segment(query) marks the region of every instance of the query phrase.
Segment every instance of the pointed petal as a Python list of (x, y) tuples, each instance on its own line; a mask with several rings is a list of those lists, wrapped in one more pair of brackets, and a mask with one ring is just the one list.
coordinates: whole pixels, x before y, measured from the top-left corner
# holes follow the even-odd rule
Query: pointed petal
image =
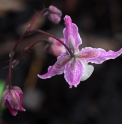
[(47, 73), (42, 75), (38, 75), (39, 78), (44, 79), (49, 78), (53, 76), (62, 74), (64, 72), (65, 64), (70, 60), (70, 56), (69, 56), (65, 54), (61, 55), (60, 58), (59, 56), (57, 61), (52, 67), (51, 65), (48, 69), (48, 72)]
[(22, 106), (23, 93), (21, 89), (19, 87), (15, 86), (13, 86), (14, 91), (18, 97), (19, 101), (19, 106), (18, 110), (22, 111), (26, 111)]
[(12, 107), (6, 99), (5, 104), (5, 106), (9, 109), (10, 113), (14, 116), (16, 116), (18, 112), (19, 111), (13, 108)]
[(26, 111), (23, 107), (21, 104), (19, 110), (22, 111)]
[(64, 36), (65, 40), (65, 43), (68, 47), (72, 45), (70, 44), (72, 44), (75, 50), (76, 53), (78, 50), (79, 45), (82, 44), (82, 41), (78, 32), (78, 27), (73, 23), (72, 22), (71, 18), (69, 18), (71, 17), (66, 15), (64, 18), (65, 23), (66, 27), (63, 31)]
[(83, 74), (81, 78), (81, 81), (84, 81), (90, 77), (94, 70), (94, 67), (92, 65), (88, 65), (85, 61), (81, 60), (81, 61), (83, 65), (84, 70)]
[(22, 111), (26, 111), (22, 106), (23, 93), (22, 91), (17, 91), (20, 99), (20, 103), (19, 110)]
[(86, 62), (97, 63), (95, 64), (100, 64), (107, 60), (112, 59), (114, 59), (122, 54), (122, 49), (120, 49), (120, 50), (115, 52), (110, 50), (107, 52), (103, 49), (99, 48), (95, 48), (87, 47), (83, 49), (79, 52), (81, 53), (76, 56), (78, 57), (85, 60)]
[(18, 110), (14, 109), (10, 110), (9, 108), (11, 114), (14, 116), (16, 116), (18, 112)]
[(19, 110), (20, 103), (20, 99), (19, 95), (15, 90), (11, 89), (10, 92), (11, 96), (9, 96), (8, 100), (9, 104), (13, 107), (13, 109)]
[(73, 60), (67, 63), (66, 66), (64, 73), (65, 73), (65, 78), (68, 83), (70, 86), (71, 89), (73, 87), (71, 86), (77, 87), (77, 86), (80, 82), (81, 77), (83, 74), (83, 67), (82, 63), (78, 60), (74, 60), (73, 58)]

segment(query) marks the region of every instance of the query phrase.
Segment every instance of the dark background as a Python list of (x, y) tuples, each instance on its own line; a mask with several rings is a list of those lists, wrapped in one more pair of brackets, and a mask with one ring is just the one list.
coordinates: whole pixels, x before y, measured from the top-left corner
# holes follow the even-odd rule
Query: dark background
[[(23, 57), (18, 65), (14, 69), (12, 76), (12, 81), (13, 85), (20, 86), (24, 93), (23, 105), (27, 112), (21, 112), (19, 111), (16, 117), (13, 117), (7, 109), (1, 110), (0, 124), (122, 124), (122, 56), (120, 56), (114, 60), (109, 60), (104, 63), (100, 65), (94, 65), (95, 69), (92, 75), (89, 79), (85, 81), (80, 83), (77, 88), (70, 89), (63, 76), (63, 75), (55, 76), (49, 79), (43, 80), (38, 78), (37, 75), (38, 73), (42, 74), (47, 72), (47, 68), (55, 63), (56, 57), (50, 54), (43, 51), (44, 44), (40, 44), (35, 47), (31, 50)], [(27, 27), (29, 23), (36, 14), (37, 12), (50, 5), (54, 5), (60, 9), (63, 13), (63, 16), (70, 15), (74, 23), (76, 23), (79, 28), (79, 31), (83, 41), (81, 48), (86, 46), (93, 47), (102, 48), (106, 50), (110, 49), (115, 51), (120, 49), (122, 46), (122, 0), (19, 0), (0, 0), (0, 80), (6, 80), (8, 68), (2, 69), (8, 66), (8, 62), (5, 61), (9, 60), (8, 55), (13, 47), (18, 38), (23, 34)], [(64, 23), (62, 17), (60, 24), (56, 25), (41, 16), (34, 25), (34, 29), (41, 29), (51, 33), (59, 37), (63, 37), (62, 31), (64, 27)], [(15, 59), (24, 49), (27, 46), (31, 43), (39, 39), (48, 38), (40, 34), (28, 35), (19, 46), (16, 52)]]

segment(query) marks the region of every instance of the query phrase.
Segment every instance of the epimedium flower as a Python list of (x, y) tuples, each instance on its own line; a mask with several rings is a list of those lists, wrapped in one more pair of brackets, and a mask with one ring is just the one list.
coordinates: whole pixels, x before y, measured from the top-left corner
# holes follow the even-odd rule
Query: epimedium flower
[[(55, 39), (51, 37), (50, 36), (48, 40), (49, 42), (50, 43), (45, 46), (45, 50), (53, 55), (58, 56), (62, 54), (62, 53), (66, 53), (66, 50), (64, 46), (59, 42)], [(61, 41), (64, 42), (64, 38), (60, 38)]]
[(4, 91), (2, 95), (2, 100), (5, 106), (9, 109), (10, 113), (14, 116), (16, 116), (19, 110), (21, 111), (25, 111), (25, 110), (22, 106), (22, 99), (23, 93), (21, 89), (19, 87), (15, 86), (13, 86), (10, 90), (8, 85), (7, 85), (5, 90)]
[(54, 65), (49, 67), (47, 73), (42, 75), (38, 75), (39, 78), (43, 79), (50, 78), (55, 75), (63, 74), (64, 72), (64, 76), (66, 80), (70, 86), (71, 89), (73, 87), (71, 86), (77, 87), (77, 85), (81, 82), (79, 81), (83, 81), (89, 78), (93, 72), (94, 68), (93, 65), (90, 65), (87, 63), (92, 62), (90, 63), (100, 64), (107, 60), (112, 59), (114, 59), (120, 55), (121, 55), (122, 51), (122, 49), (116, 52), (110, 50), (107, 52), (103, 49), (102, 48), (98, 48), (86, 47), (79, 50), (79, 45), (83, 44), (82, 43), (82, 41), (78, 32), (78, 28), (77, 27), (72, 21), (70, 17), (66, 15), (64, 18), (66, 28), (63, 31), (64, 36), (65, 40), (64, 42), (69, 49), (70, 49), (71, 53), (66, 49), (67, 52), (66, 53), (62, 53), (57, 59), (57, 61)]

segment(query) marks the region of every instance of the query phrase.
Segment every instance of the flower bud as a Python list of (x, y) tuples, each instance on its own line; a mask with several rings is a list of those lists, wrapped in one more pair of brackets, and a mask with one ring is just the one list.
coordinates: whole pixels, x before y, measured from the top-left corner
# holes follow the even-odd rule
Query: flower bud
[(22, 98), (23, 94), (22, 90), (18, 87), (17, 86), (13, 86), (12, 89), (9, 89), (9, 86), (6, 86), (6, 88), (3, 93), (2, 98), (3, 104), (9, 109), (10, 113), (14, 116), (16, 116), (16, 115), (20, 109), (20, 111), (25, 111), (25, 110), (22, 106)]
[(56, 14), (60, 16), (62, 16), (62, 12), (56, 7), (51, 5), (50, 7), (49, 5), (49, 11), (54, 14)]
[(49, 11), (44, 14), (46, 16), (47, 16), (48, 19), (54, 23), (57, 24), (59, 23), (61, 19), (62, 13), (59, 9), (54, 6), (50, 5), (52, 6), (49, 6)]
[[(55, 39), (51, 37), (50, 36), (48, 40), (50, 44), (48, 44), (45, 46), (45, 50), (54, 55), (57, 56), (61, 55), (61, 54), (66, 52), (66, 50), (64, 46), (58, 41)], [(60, 38), (61, 41), (64, 42), (64, 38)]]

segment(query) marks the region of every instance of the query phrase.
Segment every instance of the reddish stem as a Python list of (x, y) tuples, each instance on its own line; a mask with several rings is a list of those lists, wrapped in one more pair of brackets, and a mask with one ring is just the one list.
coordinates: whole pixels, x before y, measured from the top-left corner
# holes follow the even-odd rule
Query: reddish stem
[(58, 41), (63, 45), (64, 45), (64, 46), (72, 57), (74, 57), (74, 55), (70, 49), (69, 49), (65, 43), (64, 43), (58, 38), (51, 34), (41, 30), (31, 30), (27, 32), (30, 33), (37, 33), (35, 32), (41, 33), (50, 37), (52, 37)]
[(16, 43), (12, 51), (15, 52), (17, 47), (22, 40), (29, 32), (27, 31), (31, 31), (30, 30), (37, 19), (41, 14), (49, 10), (50, 9), (46, 8), (44, 9), (38, 13), (28, 26), (27, 30), (25, 32)]
[(6, 83), (9, 83), (9, 89), (13, 88), (12, 87), (11, 79), (12, 69), (12, 64), (13, 56), (11, 56), (10, 59), (9, 66), (8, 77), (7, 81), (9, 81)]
[(44, 9), (38, 13), (28, 26), (28, 28), (26, 29), (30, 30), (37, 19), (41, 14), (49, 10), (50, 9), (46, 8)]
[(44, 9), (37, 14), (33, 20), (32, 20), (27, 29), (24, 33), (19, 39), (16, 43), (11, 52), (10, 55), (9, 69), (8, 76), (8, 81), (10, 88), (12, 87), (11, 80), (12, 69), (13, 59), (14, 54), (17, 48), (17, 47), (22, 40), (29, 32), (27, 31), (31, 31), (30, 30), (37, 19), (40, 15), (49, 10), (49, 9), (46, 8)]
[(18, 63), (22, 57), (34, 46), (38, 43), (41, 42), (49, 42), (46, 40), (39, 40), (37, 41), (36, 41), (26, 48), (22, 53), (16, 60), (14, 64), (13, 62), (13, 65), (16, 65), (17, 61)]

